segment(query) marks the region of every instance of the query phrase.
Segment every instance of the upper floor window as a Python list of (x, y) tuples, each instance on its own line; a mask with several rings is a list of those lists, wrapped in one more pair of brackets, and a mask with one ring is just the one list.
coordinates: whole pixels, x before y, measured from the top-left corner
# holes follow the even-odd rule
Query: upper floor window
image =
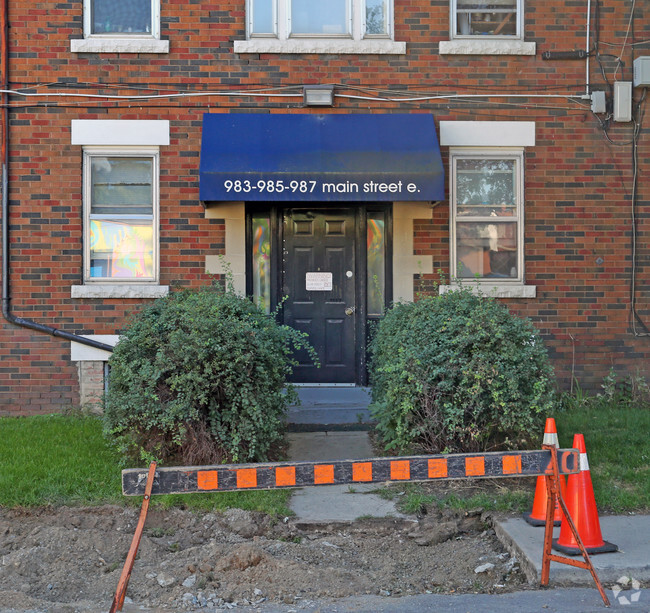
[(308, 53), (405, 53), (405, 43), (393, 43), (393, 0), (247, 0), (247, 41), (235, 41), (235, 51), (240, 53), (253, 52)]
[(71, 52), (114, 52), (137, 53), (165, 53), (169, 51), (169, 41), (160, 39), (160, 0), (83, 0), (84, 20), (84, 39), (71, 39)]
[(90, 26), (90, 34), (151, 34), (154, 28), (152, 19), (154, 10), (152, 0), (89, 0)]
[(459, 149), (451, 154), (451, 200), (452, 236), (451, 259), (453, 277), (465, 278), (496, 282), (505, 280), (523, 283), (523, 152), (463, 151)]
[(536, 55), (536, 43), (524, 41), (524, 0), (450, 0), (450, 40), (439, 42), (439, 50), (441, 54), (510, 55)]
[(452, 0), (452, 37), (456, 38), (470, 36), (521, 37), (521, 20), (523, 0)]
[(84, 281), (155, 282), (157, 278), (158, 240), (158, 150), (137, 150), (121, 151), (86, 148), (84, 152), (84, 250), (85, 254)]
[(294, 36), (316, 36), (362, 38), (369, 36), (390, 36), (389, 19), (392, 6), (392, 0), (315, 0), (249, 0), (248, 18), (249, 22), (249, 35), (254, 36), (270, 36), (284, 39)]

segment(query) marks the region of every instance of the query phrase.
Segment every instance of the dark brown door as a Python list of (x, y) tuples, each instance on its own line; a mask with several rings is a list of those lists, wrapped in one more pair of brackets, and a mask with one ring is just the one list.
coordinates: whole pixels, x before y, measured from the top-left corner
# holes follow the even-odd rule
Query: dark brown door
[(293, 381), (297, 383), (355, 383), (357, 378), (355, 340), (357, 313), (355, 302), (357, 271), (355, 267), (355, 215), (353, 209), (292, 208), (284, 211), (282, 279), (282, 294), (287, 297), (283, 305), (284, 323), (306, 333), (320, 360), (320, 368), (315, 367), (306, 351), (299, 351), (295, 357), (300, 364), (294, 368)]

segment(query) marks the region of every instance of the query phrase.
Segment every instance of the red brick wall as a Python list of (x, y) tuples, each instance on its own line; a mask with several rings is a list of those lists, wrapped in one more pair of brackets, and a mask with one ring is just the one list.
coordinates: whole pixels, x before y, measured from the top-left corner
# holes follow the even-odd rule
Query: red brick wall
[[(38, 91), (131, 95), (188, 91), (237, 91), (333, 82), (339, 94), (374, 97), (377, 90), (399, 98), (399, 91), (432, 95), (517, 93), (528, 98), (445, 99), (411, 102), (385, 102), (338, 97), (332, 112), (428, 112), (438, 120), (487, 120), (536, 121), (537, 145), (526, 150), (525, 179), (526, 282), (537, 286), (537, 299), (509, 301), (511, 309), (532, 319), (544, 333), (560, 379), (565, 386), (573, 371), (584, 388), (596, 388), (611, 366), (628, 373), (649, 368), (649, 337), (634, 336), (630, 323), (630, 294), (632, 263), (632, 145), (633, 123), (608, 125), (609, 142), (586, 101), (533, 97), (540, 94), (585, 93), (585, 61), (543, 61), (542, 52), (585, 49), (586, 3), (554, 0), (527, 3), (525, 40), (537, 42), (536, 56), (440, 56), (437, 42), (448, 39), (448, 1), (395, 0), (395, 39), (407, 43), (407, 56), (385, 56), (233, 54), (233, 41), (245, 39), (244, 0), (206, 3), (162, 2), (162, 37), (170, 40), (170, 54), (72, 54), (69, 39), (82, 37), (82, 2), (11, 0), (10, 5), (10, 87), (16, 89), (39, 86)], [(115, 334), (140, 303), (134, 300), (71, 300), (69, 286), (82, 283), (82, 244), (81, 147), (69, 144), (72, 119), (170, 119), (171, 145), (161, 148), (160, 284), (195, 286), (206, 282), (204, 256), (224, 252), (225, 231), (223, 221), (206, 219), (197, 195), (201, 116), (205, 112), (305, 112), (300, 99), (235, 96), (117, 102), (92, 99), (10, 97), (11, 306), (15, 315), (78, 334)], [(0, 321), (0, 414), (47, 412), (79, 403), (77, 368), (69, 359), (69, 342), (16, 327)], [(602, 58), (590, 57), (591, 87), (604, 90), (616, 79), (631, 80), (632, 58), (650, 51), (630, 43), (650, 39), (650, 17), (646, 3), (637, 3), (633, 31), (623, 47), (630, 17), (630, 3), (602, 0), (598, 36)], [(639, 318), (650, 327), (649, 185), (650, 141), (646, 122), (639, 135), (636, 219), (636, 305)], [(415, 222), (415, 254), (432, 256), (434, 269), (449, 274), (448, 202), (433, 208), (432, 218)], [(417, 280), (418, 290), (433, 292), (438, 273)], [(621, 66), (610, 56), (621, 54)]]

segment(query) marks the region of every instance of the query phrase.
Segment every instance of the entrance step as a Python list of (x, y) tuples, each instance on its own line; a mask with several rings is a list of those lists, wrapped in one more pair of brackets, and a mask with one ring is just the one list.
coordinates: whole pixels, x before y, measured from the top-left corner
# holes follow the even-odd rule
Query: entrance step
[(369, 387), (341, 386), (327, 386), (315, 385), (296, 387), (299, 398), (299, 404), (290, 406), (287, 418), (288, 429), (295, 432), (314, 431), (350, 430), (369, 430), (373, 423), (370, 415), (369, 406), (371, 400)]

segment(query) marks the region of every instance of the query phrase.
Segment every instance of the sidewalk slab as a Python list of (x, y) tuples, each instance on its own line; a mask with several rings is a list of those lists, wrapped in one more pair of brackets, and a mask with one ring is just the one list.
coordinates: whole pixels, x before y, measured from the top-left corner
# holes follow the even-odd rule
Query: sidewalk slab
[[(615, 553), (589, 555), (599, 580), (604, 583), (614, 583), (624, 575), (642, 582), (650, 581), (650, 516), (638, 515), (628, 516), (604, 516), (599, 518), (603, 539), (618, 546), (619, 551)], [(520, 560), (524, 572), (531, 583), (538, 583), (541, 579), (544, 533), (544, 527), (533, 527), (522, 519), (511, 518), (495, 523), (495, 529), (498, 537), (507, 549)], [(594, 583), (589, 571), (554, 562), (550, 563), (550, 585), (585, 586)], [(559, 537), (560, 527), (555, 527), (554, 538)], [(578, 560), (582, 560), (582, 556), (571, 556)], [(564, 555), (554, 550), (555, 554)]]
[[(397, 511), (394, 503), (372, 493), (381, 487), (376, 484), (357, 484), (353, 485), (331, 485), (305, 488), (294, 491), (289, 506), (302, 523), (350, 522), (362, 517), (371, 517), (404, 519), (408, 517)], [(311, 432), (289, 433), (289, 460), (294, 461), (323, 461), (368, 459), (374, 456), (368, 433), (364, 431), (328, 432)]]

